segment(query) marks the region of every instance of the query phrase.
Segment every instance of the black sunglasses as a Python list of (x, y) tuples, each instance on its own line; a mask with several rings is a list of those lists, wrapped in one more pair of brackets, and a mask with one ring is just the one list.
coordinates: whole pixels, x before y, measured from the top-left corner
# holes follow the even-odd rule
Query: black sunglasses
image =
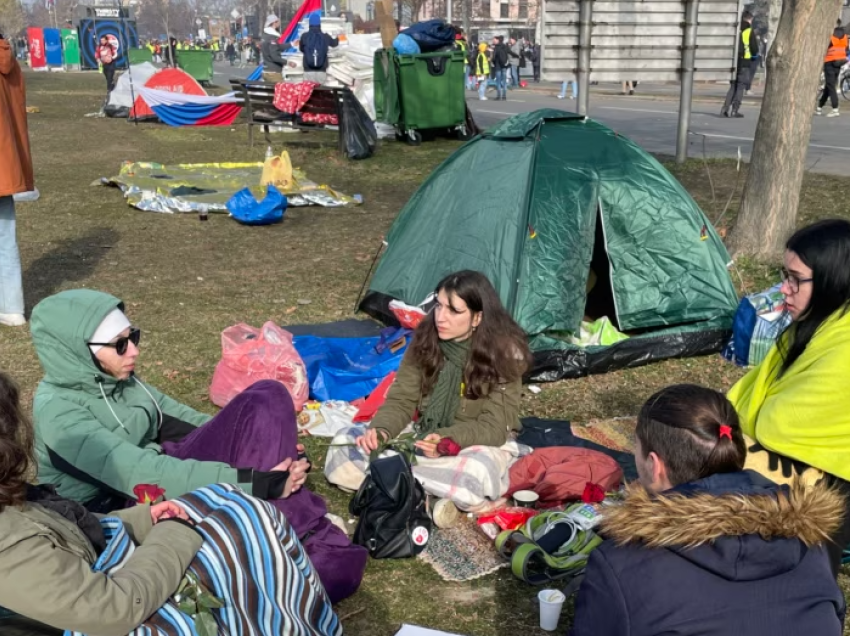
[(129, 335), (125, 337), (118, 338), (115, 342), (103, 343), (90, 342), (87, 344), (92, 345), (108, 347), (115, 347), (117, 355), (124, 355), (127, 351), (129, 341), (138, 346), (140, 339), (140, 330), (137, 328), (131, 328)]

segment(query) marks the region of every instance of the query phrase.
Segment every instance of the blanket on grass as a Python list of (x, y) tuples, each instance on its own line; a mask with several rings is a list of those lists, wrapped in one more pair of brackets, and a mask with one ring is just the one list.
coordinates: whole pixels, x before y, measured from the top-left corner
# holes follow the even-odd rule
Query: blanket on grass
[[(236, 487), (220, 484), (200, 489), (176, 499), (186, 510), (205, 540), (189, 569), (212, 595), (223, 601), (224, 607), (213, 611), (220, 636), (268, 636), (284, 634), (295, 636), (342, 636), (342, 627), (306, 553), (288, 522), (281, 513), (266, 502), (252, 498)], [(135, 546), (119, 518), (101, 519), (108, 545), (93, 566), (93, 570), (110, 574), (118, 571), (134, 552)], [(171, 598), (160, 610), (132, 632), (129, 636), (198, 636), (193, 620), (179, 609)], [(85, 636), (77, 632), (67, 631), (64, 636)]]
[[(517, 459), (531, 452), (530, 447), (511, 441), (500, 447), (474, 446), (463, 449), (458, 456), (450, 457), (429, 458), (417, 456), (417, 463), (413, 467), (413, 473), (428, 494), (441, 498), (451, 499), (459, 509), (471, 512), (485, 512), (504, 502), (501, 497), (509, 489), (509, 469)], [(355, 426), (341, 431), (334, 437), (328, 452), (325, 467), (325, 476), (332, 483), (345, 490), (356, 491), (363, 482), (369, 461), (367, 455), (354, 445), (356, 438), (364, 432), (365, 427)]]

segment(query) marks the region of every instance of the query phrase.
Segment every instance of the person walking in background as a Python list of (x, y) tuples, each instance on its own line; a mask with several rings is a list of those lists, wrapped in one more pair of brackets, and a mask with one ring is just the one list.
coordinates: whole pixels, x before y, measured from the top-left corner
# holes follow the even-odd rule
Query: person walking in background
[(508, 51), (508, 60), (510, 76), (509, 77), (509, 85), (513, 88), (519, 88), (519, 69), (522, 56), (522, 45), (514, 38), (510, 38), (509, 42), (510, 44)]
[(117, 50), (106, 36), (101, 36), (95, 51), (95, 57), (102, 67), (107, 86), (107, 92), (110, 94), (114, 87), (114, 77), (116, 65)]
[(744, 11), (740, 27), (740, 39), (738, 43), (738, 53), (736, 73), (735, 78), (728, 91), (721, 112), (722, 117), (744, 118), (739, 111), (747, 84), (751, 81), (751, 72), (753, 51), (758, 52), (758, 37), (752, 28), (753, 15), (748, 11)]
[(509, 50), (507, 45), (505, 45), (503, 36), (497, 36), (492, 55), (492, 64), (495, 74), (495, 78), (497, 90), (497, 100), (506, 100), (507, 88), (507, 75), (509, 67)]
[(557, 95), (558, 99), (565, 99), (567, 96), (567, 90), (571, 85), (571, 94), (568, 99), (574, 100), (577, 99), (578, 94), (578, 90), (577, 81), (574, 79), (568, 79), (570, 80), (565, 80), (562, 84), (560, 93)]
[(826, 117), (839, 117), (839, 105), (837, 89), (841, 68), (847, 63), (850, 40), (844, 30), (841, 20), (838, 20), (830, 41), (829, 47), (824, 58), (823, 70), (825, 79), (824, 88), (816, 109), (816, 115), (822, 115), (822, 109), (828, 98), (831, 102), (832, 110)]
[(541, 48), (539, 44), (533, 44), (531, 48), (531, 58), (533, 73), (533, 81), (538, 84), (540, 80), (541, 58)]
[(478, 82), (478, 88), (479, 100), (486, 101), (487, 99), (485, 95), (490, 75), (490, 62), (488, 58), (488, 45), (483, 42), (478, 45), (478, 52), (474, 67), (474, 72)]
[(324, 84), (327, 79), (327, 70), (329, 63), (329, 48), (338, 46), (339, 40), (321, 31), (321, 18), (316, 12), (309, 16), (309, 28), (307, 33), (300, 37), (299, 48), (303, 55), (304, 80)]
[(20, 257), (16, 239), (16, 221), (13, 195), (34, 190), (34, 181), (28, 134), (24, 78), (9, 41), (0, 36), (0, 326), (25, 326), (23, 287)]
[(231, 67), (234, 66), (236, 57), (236, 50), (234, 44), (232, 40), (228, 40), (225, 51), (226, 56), (229, 61)]

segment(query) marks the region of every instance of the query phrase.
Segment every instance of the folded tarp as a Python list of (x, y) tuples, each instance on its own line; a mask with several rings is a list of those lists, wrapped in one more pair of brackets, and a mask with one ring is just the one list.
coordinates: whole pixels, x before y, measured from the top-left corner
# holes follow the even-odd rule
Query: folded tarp
[(294, 341), (295, 347), (306, 366), (310, 385), (310, 397), (317, 400), (338, 400), (351, 401), (369, 395), (390, 372), (397, 371), (412, 332), (402, 328), (387, 328), (382, 330), (380, 336), (364, 338), (325, 338), (314, 336), (295, 336)]

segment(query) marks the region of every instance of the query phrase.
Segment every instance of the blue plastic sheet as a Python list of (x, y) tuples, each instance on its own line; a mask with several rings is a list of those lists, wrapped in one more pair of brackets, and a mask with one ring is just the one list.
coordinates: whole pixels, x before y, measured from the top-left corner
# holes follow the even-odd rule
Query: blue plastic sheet
[(393, 47), (398, 54), (405, 55), (420, 54), (421, 50), (419, 44), (409, 36), (401, 32), (393, 41)]
[(272, 185), (268, 185), (266, 197), (259, 203), (247, 187), (235, 193), (227, 203), (226, 207), (236, 221), (248, 225), (266, 225), (279, 222), (283, 219), (283, 215), (287, 205), (287, 198)]
[(453, 26), (448, 24), (443, 19), (434, 19), (414, 24), (404, 30), (404, 34), (416, 41), (420, 48), (422, 53), (434, 52), (444, 47), (453, 45), (455, 41), (455, 30)]
[[(411, 330), (400, 328), (385, 328), (380, 337), (360, 338), (325, 338), (313, 336), (295, 336), (294, 341), (295, 347), (306, 366), (310, 385), (310, 398), (318, 400), (340, 400), (351, 401), (369, 395), (388, 374), (398, 369), (410, 338)], [(393, 353), (389, 346), (403, 337), (405, 341), (404, 346)]]

